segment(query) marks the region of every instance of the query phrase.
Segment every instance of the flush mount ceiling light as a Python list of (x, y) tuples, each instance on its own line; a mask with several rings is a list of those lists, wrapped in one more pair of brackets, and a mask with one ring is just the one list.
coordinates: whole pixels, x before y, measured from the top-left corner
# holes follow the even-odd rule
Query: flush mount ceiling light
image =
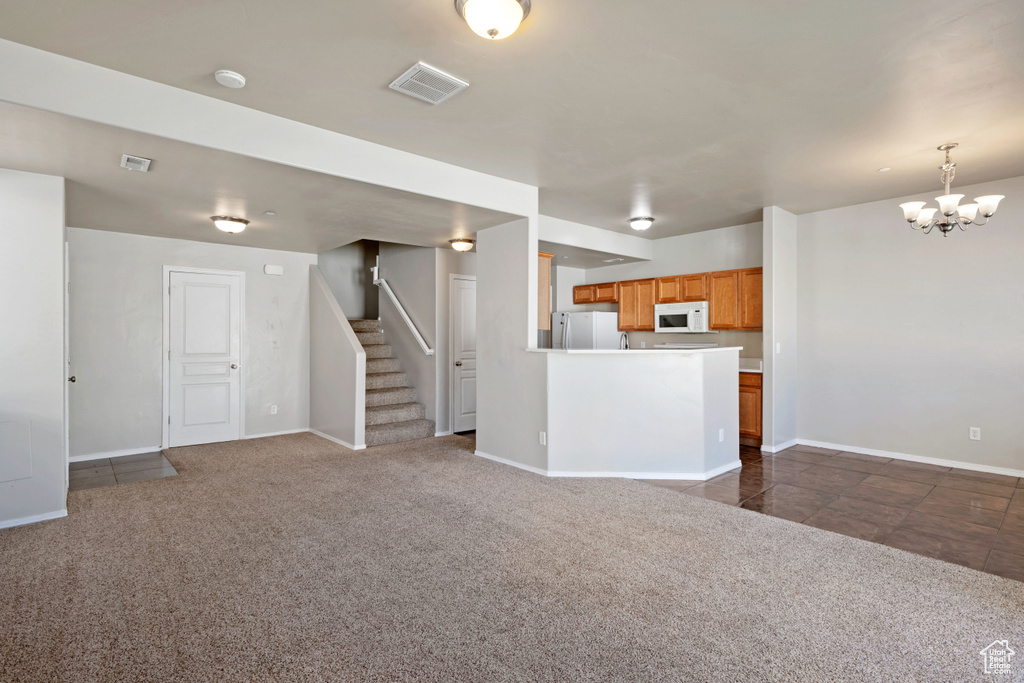
[(212, 216), (211, 219), (219, 230), (229, 233), (239, 233), (243, 231), (249, 223), (248, 220), (236, 217), (222, 216)]
[(629, 225), (635, 230), (642, 231), (649, 229), (653, 225), (655, 218), (647, 216), (645, 217), (634, 217), (628, 220)]
[(223, 86), (234, 89), (239, 89), (244, 87), (246, 83), (245, 77), (238, 73), (230, 70), (217, 70), (214, 75), (217, 82)]
[(531, 7), (531, 0), (455, 0), (455, 6), (458, 13), (467, 23), (473, 31), (482, 37), (494, 40), (506, 38), (516, 31), (520, 24), (529, 14)]
[(457, 238), (449, 241), (453, 249), (460, 252), (466, 252), (472, 249), (475, 243), (474, 240), (466, 238)]
[[(997, 209), (999, 202), (1005, 197), (1001, 195), (992, 195), (976, 197), (973, 203), (959, 206), (959, 202), (965, 195), (950, 193), (950, 185), (955, 175), (956, 163), (951, 161), (950, 152), (957, 147), (959, 143), (946, 143), (936, 148), (945, 153), (945, 162), (939, 168), (942, 172), (940, 179), (945, 185), (945, 194), (936, 198), (940, 208), (924, 208), (926, 203), (921, 201), (907, 202), (900, 205), (904, 212), (904, 216), (914, 230), (920, 229), (927, 235), (937, 226), (944, 237), (956, 227), (965, 230), (967, 225), (984, 225)], [(979, 214), (986, 219), (982, 222), (978, 218)], [(938, 211), (939, 217), (934, 217)]]

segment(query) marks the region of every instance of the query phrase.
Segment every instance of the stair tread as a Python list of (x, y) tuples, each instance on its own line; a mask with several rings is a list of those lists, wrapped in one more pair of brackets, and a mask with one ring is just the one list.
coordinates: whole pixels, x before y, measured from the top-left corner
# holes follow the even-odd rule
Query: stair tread
[(374, 425), (367, 425), (365, 428), (366, 431), (382, 431), (392, 429), (400, 429), (408, 427), (417, 427), (429, 425), (433, 425), (435, 421), (423, 418), (416, 419), (397, 422)]
[[(367, 412), (374, 411), (378, 411), (382, 412), (388, 410), (403, 409), (412, 406), (418, 406), (423, 404), (413, 401), (411, 402), (407, 402), (383, 405), (381, 406), (367, 406), (366, 408)], [(382, 391), (381, 389), (376, 391)]]

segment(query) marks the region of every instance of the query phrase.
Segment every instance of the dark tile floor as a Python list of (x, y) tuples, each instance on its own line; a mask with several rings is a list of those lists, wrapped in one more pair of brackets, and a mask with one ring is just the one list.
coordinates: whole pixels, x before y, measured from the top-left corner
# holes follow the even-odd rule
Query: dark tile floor
[(1014, 477), (890, 459), (798, 445), (773, 456), (763, 456), (758, 449), (741, 447), (742, 467), (704, 482), (659, 480), (646, 480), (651, 484), (897, 548), (1014, 579), (1024, 581), (1024, 480)]
[(70, 463), (69, 490), (80, 490), (142, 481), (176, 475), (177, 471), (161, 452), (94, 460)]

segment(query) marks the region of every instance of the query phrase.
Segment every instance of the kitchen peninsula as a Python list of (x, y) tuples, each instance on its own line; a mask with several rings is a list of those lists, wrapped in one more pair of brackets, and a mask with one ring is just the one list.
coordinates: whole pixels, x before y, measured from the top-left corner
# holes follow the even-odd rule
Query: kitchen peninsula
[(570, 350), (528, 349), (545, 356), (547, 379), (547, 475), (552, 476), (611, 476), (635, 478), (707, 479), (739, 466), (738, 347), (685, 350)]

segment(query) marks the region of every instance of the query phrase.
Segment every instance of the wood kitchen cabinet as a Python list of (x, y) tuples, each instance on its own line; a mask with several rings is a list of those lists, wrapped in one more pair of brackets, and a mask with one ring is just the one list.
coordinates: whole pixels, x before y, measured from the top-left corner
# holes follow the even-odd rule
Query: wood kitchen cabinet
[(577, 286), (573, 288), (573, 304), (579, 304), (602, 303), (618, 303), (619, 283), (615, 282), (605, 283)]
[(555, 254), (544, 252), (538, 252), (538, 330), (551, 330), (551, 260)]
[(708, 300), (707, 289), (707, 278), (704, 273), (657, 278), (657, 304), (704, 301)]
[(739, 433), (742, 444), (760, 447), (762, 439), (762, 375), (758, 373), (739, 372)]
[(655, 279), (647, 279), (622, 282), (618, 283), (619, 327), (620, 331), (654, 331), (654, 309), (657, 288)]
[(682, 280), (683, 276), (674, 276), (670, 277), (661, 277), (656, 280), (656, 303), (661, 304), (682, 302)]
[(709, 328), (713, 330), (761, 330), (763, 326), (763, 268), (752, 268), (708, 273), (706, 277), (710, 312), (709, 317)]

